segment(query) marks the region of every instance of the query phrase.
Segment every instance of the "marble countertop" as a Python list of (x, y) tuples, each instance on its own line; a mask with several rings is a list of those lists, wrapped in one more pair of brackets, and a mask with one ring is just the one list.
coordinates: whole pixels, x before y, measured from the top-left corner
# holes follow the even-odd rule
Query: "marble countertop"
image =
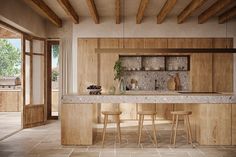
[(162, 104), (164, 103), (169, 104), (167, 103), (184, 104), (182, 103), (191, 104), (199, 104), (197, 103), (206, 104), (231, 104), (235, 103), (236, 105), (236, 94), (234, 93), (190, 93), (186, 94), (186, 93), (182, 94), (177, 92), (161, 92), (153, 91), (147, 92), (127, 92), (124, 94), (119, 94), (111, 95), (107, 94), (99, 95), (90, 95), (86, 94), (82, 95), (64, 95), (62, 98), (62, 103), (64, 104), (89, 103), (151, 103), (158, 103)]

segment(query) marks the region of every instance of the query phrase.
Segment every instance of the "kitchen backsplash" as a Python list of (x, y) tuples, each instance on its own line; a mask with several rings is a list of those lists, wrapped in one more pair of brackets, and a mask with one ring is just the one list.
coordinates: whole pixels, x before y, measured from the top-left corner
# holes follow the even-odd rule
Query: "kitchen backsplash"
[(155, 90), (155, 80), (157, 80), (157, 85), (159, 85), (159, 89), (157, 90), (161, 90), (168, 91), (167, 87), (167, 83), (170, 78), (170, 75), (175, 76), (176, 73), (179, 73), (180, 83), (181, 87), (180, 85), (181, 90), (185, 91), (189, 90), (189, 72), (185, 71), (181, 72), (173, 71), (126, 71), (128, 72), (124, 72), (124, 80), (126, 84), (126, 85), (131, 86), (131, 79), (133, 79), (137, 80), (138, 84), (137, 83), (139, 90)]
[(125, 71), (124, 74), (124, 80), (125, 82), (128, 87), (132, 87), (131, 82), (135, 83), (138, 87), (139, 90), (155, 90), (155, 82), (156, 84), (157, 90), (163, 90), (167, 91), (168, 90), (167, 85), (169, 79), (177, 73), (179, 74), (180, 82), (180, 90), (184, 91), (189, 90), (189, 58), (185, 56), (120, 56), (121, 61)]

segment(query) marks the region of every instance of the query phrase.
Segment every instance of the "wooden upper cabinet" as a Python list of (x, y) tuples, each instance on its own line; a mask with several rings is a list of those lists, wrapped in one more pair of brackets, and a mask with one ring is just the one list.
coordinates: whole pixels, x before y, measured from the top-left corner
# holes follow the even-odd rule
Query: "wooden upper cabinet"
[(212, 48), (212, 39), (210, 38), (196, 38), (192, 39), (192, 48)]
[(137, 38), (133, 39), (131, 38), (127, 38), (125, 39), (124, 40), (124, 48), (144, 48), (144, 39), (142, 38)]
[(223, 52), (221, 53), (213, 54), (213, 91), (216, 92), (233, 92), (233, 54), (231, 53), (223, 53)]
[(192, 48), (192, 39), (186, 38), (169, 38), (168, 41), (168, 48)]
[(190, 78), (191, 78), (190, 80), (191, 84), (190, 84), (192, 91), (201, 92), (211, 92), (212, 90), (212, 54), (210, 53), (204, 53), (198, 54), (200, 53), (195, 53), (191, 55), (191, 62)]
[(226, 38), (228, 39), (224, 38), (214, 38), (213, 41), (213, 48), (233, 48), (233, 38)]
[(123, 48), (123, 40), (119, 38), (109, 38), (111, 39), (107, 38), (102, 38), (100, 39), (99, 40), (99, 48)]
[(160, 39), (156, 38), (147, 38), (149, 39), (144, 39), (144, 48), (168, 48), (168, 40), (164, 38), (158, 38)]
[(168, 48), (212, 48), (212, 39), (210, 38), (171, 38), (173, 39), (168, 39)]
[(86, 93), (87, 91), (87, 86), (91, 85), (92, 84), (97, 84), (98, 81), (97, 76), (98, 57), (97, 53), (95, 51), (96, 48), (98, 48), (98, 39), (78, 39), (78, 66), (78, 92), (79, 94)]

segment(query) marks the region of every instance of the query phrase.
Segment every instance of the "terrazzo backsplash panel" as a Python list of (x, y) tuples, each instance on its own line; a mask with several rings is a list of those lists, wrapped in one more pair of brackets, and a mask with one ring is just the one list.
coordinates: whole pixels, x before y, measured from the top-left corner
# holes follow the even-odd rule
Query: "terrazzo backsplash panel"
[(167, 57), (166, 62), (167, 70), (187, 70), (188, 66), (188, 62), (187, 57)]
[(160, 69), (164, 70), (165, 64), (164, 60), (165, 61), (164, 57), (143, 57), (143, 68), (149, 70), (162, 70)]
[(188, 91), (189, 89), (189, 72), (187, 71), (177, 71), (179, 72), (173, 71), (128, 71), (124, 72), (124, 79), (125, 83), (127, 86), (131, 86), (131, 79), (133, 79), (137, 80), (138, 91), (139, 90), (155, 90), (155, 79), (157, 83), (158, 90), (168, 91), (167, 84), (168, 81), (171, 77), (176, 75), (176, 73), (179, 73), (180, 83), (180, 90), (184, 91)]
[(125, 67), (125, 70), (128, 70), (141, 69), (141, 57), (120, 57), (121, 63), (122, 63), (122, 67)]

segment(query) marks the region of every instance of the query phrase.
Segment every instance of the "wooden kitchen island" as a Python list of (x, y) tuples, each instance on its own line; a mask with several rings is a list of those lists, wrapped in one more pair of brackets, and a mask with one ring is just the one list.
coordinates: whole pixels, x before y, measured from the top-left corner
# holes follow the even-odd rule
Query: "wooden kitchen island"
[(92, 145), (93, 143), (94, 136), (96, 136), (96, 129), (95, 125), (98, 119), (97, 112), (97, 105), (100, 103), (126, 103), (127, 106), (130, 103), (136, 103), (148, 105), (158, 104), (162, 104), (170, 105), (168, 104), (184, 105), (184, 110), (190, 110), (194, 113), (190, 118), (191, 128), (192, 126), (194, 140), (201, 145), (236, 145), (236, 95), (231, 93), (197, 93), (193, 94), (189, 93), (182, 94), (178, 93), (157, 93), (139, 94), (109, 95), (66, 95), (62, 97), (61, 118), (61, 141), (62, 145)]

